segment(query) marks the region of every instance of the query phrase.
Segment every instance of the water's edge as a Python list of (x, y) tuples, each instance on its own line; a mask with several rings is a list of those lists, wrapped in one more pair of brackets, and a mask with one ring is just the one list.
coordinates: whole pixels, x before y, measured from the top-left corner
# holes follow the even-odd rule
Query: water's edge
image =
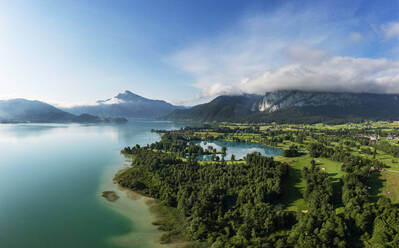
[[(132, 247), (133, 244), (138, 243), (146, 243), (148, 247), (169, 247), (160, 244), (160, 239), (162, 232), (156, 226), (152, 224), (156, 219), (156, 215), (150, 211), (150, 208), (147, 202), (154, 199), (141, 195), (131, 190), (122, 187), (113, 180), (115, 175), (121, 171), (125, 170), (129, 166), (123, 165), (121, 166), (110, 166), (108, 170), (104, 174), (99, 187), (98, 193), (99, 200), (109, 208), (131, 221), (131, 227), (122, 235), (111, 237), (107, 242), (120, 247), (127, 248)], [(101, 196), (102, 192), (107, 190), (113, 190), (120, 198), (114, 202), (110, 202)]]

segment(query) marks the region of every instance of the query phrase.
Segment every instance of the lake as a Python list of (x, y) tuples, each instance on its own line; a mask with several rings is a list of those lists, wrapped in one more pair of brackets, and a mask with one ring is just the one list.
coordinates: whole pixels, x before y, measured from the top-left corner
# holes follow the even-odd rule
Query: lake
[[(242, 159), (248, 154), (254, 152), (258, 152), (265, 156), (271, 157), (273, 156), (277, 156), (282, 154), (282, 150), (278, 148), (260, 145), (252, 143), (239, 142), (235, 142), (221, 141), (216, 140), (214, 141), (206, 141), (194, 142), (199, 145), (205, 149), (209, 146), (211, 146), (220, 152), (223, 146), (227, 148), (226, 154), (225, 156), (225, 160), (230, 160), (233, 153), (236, 160)], [(197, 159), (202, 160), (210, 160), (212, 155), (202, 155), (197, 157)], [(222, 157), (222, 154), (217, 154), (216, 156)]]
[[(119, 152), (124, 146), (137, 144), (144, 145), (159, 140), (159, 134), (149, 132), (153, 129), (172, 129), (181, 128), (181, 124), (169, 122), (143, 121), (131, 121), (123, 125), (38, 124), (0, 124), (0, 247), (11, 248), (45, 248), (132, 247), (136, 248), (159, 247), (158, 240), (161, 234), (152, 223), (154, 217), (149, 211), (143, 198), (132, 200), (130, 195), (120, 190), (112, 182), (113, 175), (129, 163)], [(115, 202), (109, 202), (100, 195), (105, 190), (114, 190), (121, 197)]]

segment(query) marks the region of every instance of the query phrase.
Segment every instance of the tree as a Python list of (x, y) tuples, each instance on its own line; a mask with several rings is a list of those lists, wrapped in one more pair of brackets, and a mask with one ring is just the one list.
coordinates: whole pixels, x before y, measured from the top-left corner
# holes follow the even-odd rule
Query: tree
[(311, 162), (311, 166), (313, 169), (316, 165), (316, 163), (314, 159), (312, 159)]
[(283, 156), (288, 157), (296, 157), (301, 155), (303, 154), (299, 151), (297, 146), (293, 145), (292, 145), (289, 147), (290, 148), (283, 151)]

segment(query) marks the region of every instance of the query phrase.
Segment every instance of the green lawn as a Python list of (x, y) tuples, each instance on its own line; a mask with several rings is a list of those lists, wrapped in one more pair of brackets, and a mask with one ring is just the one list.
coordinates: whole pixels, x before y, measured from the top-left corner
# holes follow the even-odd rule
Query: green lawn
[[(288, 158), (280, 156), (275, 157), (275, 161), (284, 161), (290, 164), (287, 178), (285, 179), (284, 188), (284, 195), (282, 199), (282, 202), (285, 206), (287, 210), (294, 211), (299, 211), (306, 210), (307, 208), (305, 200), (303, 198), (303, 194), (305, 187), (306, 182), (302, 176), (302, 171), (304, 167), (309, 167), (312, 159), (308, 154), (303, 156), (294, 158)], [(324, 168), (327, 173), (332, 177), (334, 183), (338, 183), (338, 179), (344, 174), (341, 170), (341, 163), (333, 161), (323, 158), (315, 158), (316, 163), (320, 168)]]
[[(376, 159), (382, 162), (387, 165), (389, 169), (396, 170), (398, 170), (399, 172), (399, 158), (394, 157), (393, 155), (387, 154), (380, 150), (377, 150)], [(370, 159), (374, 158), (373, 157), (373, 155), (371, 154), (360, 153), (358, 150), (357, 152), (355, 148), (354, 151), (351, 153), (354, 155), (366, 157)], [(367, 147), (374, 151), (374, 148), (370, 146), (362, 146), (362, 148), (366, 148)]]
[[(383, 171), (382, 173), (381, 171), (381, 176), (379, 177), (379, 181), (378, 183), (382, 184), (381, 187), (377, 187), (378, 192), (375, 192), (380, 196), (384, 196), (390, 198), (392, 202), (396, 204), (399, 203), (399, 173)], [(388, 192), (392, 192), (389, 195)]]

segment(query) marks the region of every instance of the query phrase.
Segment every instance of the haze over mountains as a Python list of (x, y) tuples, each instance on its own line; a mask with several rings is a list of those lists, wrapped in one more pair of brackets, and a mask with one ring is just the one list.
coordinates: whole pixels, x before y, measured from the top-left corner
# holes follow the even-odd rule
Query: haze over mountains
[(158, 118), (164, 116), (177, 109), (182, 109), (185, 107), (177, 106), (173, 105), (162, 100), (154, 100), (142, 97), (127, 90), (124, 93), (120, 93), (114, 97), (106, 100), (97, 101), (97, 105), (78, 106), (70, 108), (63, 109), (74, 114), (78, 114), (87, 113), (99, 116), (106, 117), (114, 117), (137, 118), (150, 118), (148, 119)]
[(208, 103), (195, 106), (189, 109), (183, 110), (176, 110), (169, 115), (167, 119), (174, 120), (197, 121), (205, 121), (209, 122), (214, 121), (251, 122), (255, 123), (264, 122), (282, 122), (303, 123), (327, 121), (333, 122), (356, 121), (370, 119), (377, 120), (382, 119), (386, 120), (399, 119), (399, 94), (346, 93), (324, 92), (310, 92), (294, 90), (281, 90), (279, 91), (269, 92), (263, 95), (253, 95), (249, 94), (228, 96), (220, 96)]
[(95, 123), (106, 122), (125, 122), (127, 118), (139, 118), (154, 119), (168, 114), (176, 109), (181, 109), (184, 107), (175, 106), (164, 101), (148, 99), (135, 94), (129, 91), (125, 91), (110, 99), (98, 101), (96, 105), (84, 106), (80, 106), (69, 108), (60, 109), (49, 104), (35, 100), (29, 100), (20, 98), (0, 101), (0, 122), (46, 122), (50, 123), (73, 122)]
[(399, 120), (399, 94), (344, 93), (328, 92), (313, 92), (294, 90), (280, 90), (272, 92), (268, 92), (263, 95), (248, 94), (236, 95), (222, 95), (207, 103), (194, 106), (189, 108), (173, 105), (164, 101), (145, 98), (128, 91), (121, 93), (110, 99), (98, 101), (95, 105), (82, 106), (60, 109), (44, 102), (21, 99), (4, 100), (0, 102), (0, 122), (86, 122), (90, 123), (107, 122), (122, 122), (127, 118), (162, 119), (185, 121), (198, 121), (209, 122), (218, 121), (259, 123), (264, 122), (295, 123), (338, 122), (368, 120)]
[(41, 123), (45, 122), (50, 123), (60, 123), (75, 122), (82, 123), (117, 122), (122, 122), (126, 121), (122, 118), (102, 118), (88, 114), (75, 115), (59, 109), (49, 104), (39, 101), (33, 100), (35, 101), (18, 98), (18, 99), (4, 100), (0, 101), (0, 122), (30, 122)]

